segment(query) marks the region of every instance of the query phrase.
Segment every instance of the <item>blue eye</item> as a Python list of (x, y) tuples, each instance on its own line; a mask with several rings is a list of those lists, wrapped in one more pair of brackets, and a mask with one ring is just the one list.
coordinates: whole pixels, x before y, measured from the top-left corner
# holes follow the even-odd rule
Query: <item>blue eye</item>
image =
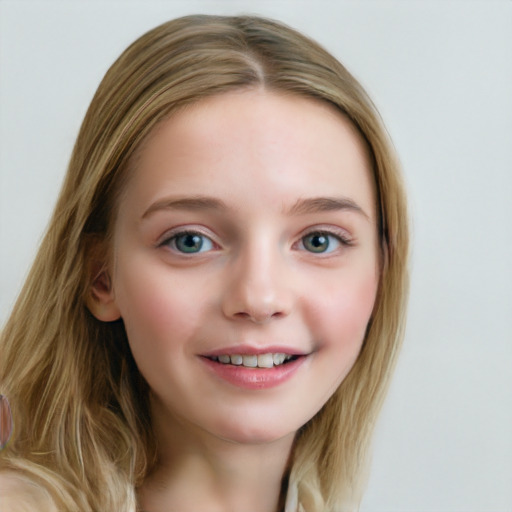
[(192, 254), (210, 251), (213, 249), (213, 242), (208, 237), (196, 232), (188, 232), (184, 233), (178, 234), (170, 238), (166, 243), (179, 252), (186, 254)]
[(322, 254), (329, 253), (340, 247), (341, 242), (339, 238), (335, 235), (323, 232), (313, 232), (302, 237), (301, 244), (305, 250), (313, 253)]

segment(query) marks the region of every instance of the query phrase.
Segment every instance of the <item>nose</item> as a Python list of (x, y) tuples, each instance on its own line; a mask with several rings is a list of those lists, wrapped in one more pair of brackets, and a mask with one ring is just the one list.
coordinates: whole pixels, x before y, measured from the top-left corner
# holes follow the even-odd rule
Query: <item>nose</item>
[(258, 324), (263, 324), (275, 319), (288, 316), (292, 310), (293, 302), (293, 281), (278, 250), (264, 250), (254, 251), (248, 250), (238, 256), (229, 270), (229, 274), (224, 293), (222, 308), (225, 316), (232, 319), (243, 319)]

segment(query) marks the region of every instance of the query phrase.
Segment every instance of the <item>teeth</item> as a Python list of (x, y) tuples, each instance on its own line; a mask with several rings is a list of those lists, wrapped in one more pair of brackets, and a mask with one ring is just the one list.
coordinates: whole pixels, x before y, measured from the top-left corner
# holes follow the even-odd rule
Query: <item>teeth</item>
[[(230, 357), (231, 364), (236, 365), (242, 365), (243, 363), (243, 357), (240, 355), (234, 355), (230, 356), (226, 356), (229, 358)], [(219, 359), (220, 361), (220, 356)]]
[(257, 367), (258, 365), (258, 356), (254, 355), (244, 355), (243, 358), (243, 366), (250, 367)]
[(285, 354), (281, 353), (275, 353), (277, 354), (273, 354), (273, 364), (275, 365), (279, 365), (283, 363), (285, 359)]
[(239, 366), (241, 365), (252, 368), (271, 368), (280, 365), (294, 357), (290, 354), (278, 353), (264, 353), (266, 354), (254, 355), (242, 355), (238, 354), (232, 355), (220, 355), (212, 359), (224, 364), (230, 364)]
[(262, 354), (257, 356), (258, 366), (258, 367), (263, 368), (272, 368), (273, 366), (273, 358), (272, 354), (268, 353), (270, 354)]

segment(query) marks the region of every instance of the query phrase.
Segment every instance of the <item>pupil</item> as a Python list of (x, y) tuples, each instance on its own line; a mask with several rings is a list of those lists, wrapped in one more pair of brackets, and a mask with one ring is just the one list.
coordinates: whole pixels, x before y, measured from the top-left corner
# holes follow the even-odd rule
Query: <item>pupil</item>
[(201, 248), (203, 244), (202, 237), (196, 234), (188, 234), (180, 237), (176, 240), (177, 248), (183, 252), (198, 252)]
[(316, 234), (317, 235), (312, 235), (306, 238), (306, 242), (305, 244), (307, 248), (313, 252), (323, 252), (328, 249), (329, 242), (328, 237), (324, 235)]

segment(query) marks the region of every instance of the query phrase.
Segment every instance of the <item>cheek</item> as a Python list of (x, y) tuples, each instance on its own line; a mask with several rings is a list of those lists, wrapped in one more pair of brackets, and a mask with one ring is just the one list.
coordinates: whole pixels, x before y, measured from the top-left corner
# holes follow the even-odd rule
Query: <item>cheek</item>
[(136, 358), (139, 352), (143, 358), (158, 357), (159, 352), (171, 348), (180, 349), (179, 340), (185, 340), (190, 337), (196, 327), (197, 321), (197, 308), (190, 308), (191, 301), (189, 288), (158, 271), (158, 265), (143, 271), (139, 269), (145, 268), (140, 265), (138, 271), (133, 272), (134, 265), (124, 268), (119, 268), (114, 282), (116, 298), (125, 326), (129, 342)]
[(373, 310), (378, 284), (378, 276), (374, 273), (370, 272), (363, 277), (355, 275), (350, 275), (338, 282), (332, 282), (321, 296), (310, 309), (310, 313), (313, 317), (310, 322), (316, 326), (317, 341), (321, 346), (325, 345), (345, 353), (353, 353), (357, 354), (363, 341), (367, 326)]
[(360, 352), (368, 324), (373, 310), (378, 284), (377, 273), (368, 272), (357, 275), (357, 271), (338, 275), (338, 279), (331, 279), (323, 283), (323, 293), (309, 294), (303, 303), (309, 315), (304, 317), (309, 324), (315, 347), (315, 353), (312, 366), (316, 388), (309, 387), (307, 392), (316, 405), (315, 414), (336, 391), (350, 371), (357, 359)]

